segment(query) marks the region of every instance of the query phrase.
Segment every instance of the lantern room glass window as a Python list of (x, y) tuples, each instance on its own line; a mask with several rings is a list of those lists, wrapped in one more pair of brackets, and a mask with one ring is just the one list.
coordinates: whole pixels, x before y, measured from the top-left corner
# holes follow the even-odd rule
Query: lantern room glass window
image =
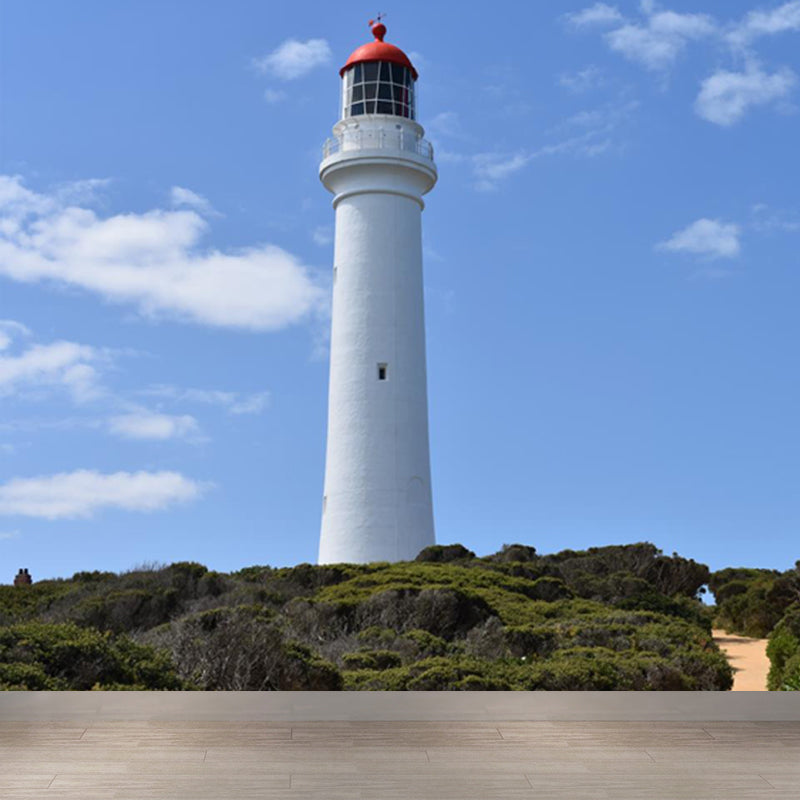
[(345, 73), (343, 80), (343, 108), (342, 117), (346, 118), (369, 114), (385, 114), (415, 119), (414, 88), (414, 80), (411, 72), (408, 68), (401, 65), (385, 62), (369, 62), (356, 64)]

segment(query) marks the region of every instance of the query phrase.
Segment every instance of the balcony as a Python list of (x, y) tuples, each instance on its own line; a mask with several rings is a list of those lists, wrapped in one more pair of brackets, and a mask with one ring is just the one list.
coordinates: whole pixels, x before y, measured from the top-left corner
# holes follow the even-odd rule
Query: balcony
[(378, 150), (401, 151), (413, 154), (433, 162), (433, 146), (429, 141), (404, 128), (396, 128), (370, 127), (344, 131), (340, 134), (326, 140), (323, 146), (323, 160), (338, 153), (363, 150)]

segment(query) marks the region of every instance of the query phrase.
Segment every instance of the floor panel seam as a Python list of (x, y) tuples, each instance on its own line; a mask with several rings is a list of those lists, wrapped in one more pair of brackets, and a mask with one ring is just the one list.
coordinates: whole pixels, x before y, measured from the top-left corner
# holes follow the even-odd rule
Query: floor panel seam
[(777, 787), (776, 787), (767, 779), (762, 775), (760, 774), (757, 776), (762, 779), (769, 786), (774, 790), (777, 790)]

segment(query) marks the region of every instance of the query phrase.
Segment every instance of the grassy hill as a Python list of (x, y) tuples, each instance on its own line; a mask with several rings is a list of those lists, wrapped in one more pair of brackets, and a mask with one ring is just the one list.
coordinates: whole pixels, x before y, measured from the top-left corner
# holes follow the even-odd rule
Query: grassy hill
[[(731, 668), (710, 637), (713, 612), (699, 600), (703, 586), (715, 580), (706, 566), (676, 555), (666, 556), (649, 543), (540, 555), (526, 545), (505, 546), (500, 552), (480, 558), (459, 545), (428, 547), (413, 563), (282, 567), (254, 566), (226, 575), (191, 562), (137, 569), (125, 573), (83, 572), (65, 580), (41, 581), (27, 587), (0, 586), (0, 689), (399, 690), (727, 690), (732, 684)], [(791, 661), (792, 626), (788, 624), (781, 651), (784, 661)]]

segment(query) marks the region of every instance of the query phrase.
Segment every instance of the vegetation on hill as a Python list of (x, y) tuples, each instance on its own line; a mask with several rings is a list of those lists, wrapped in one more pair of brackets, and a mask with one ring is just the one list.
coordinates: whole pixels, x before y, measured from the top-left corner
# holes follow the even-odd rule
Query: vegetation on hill
[(0, 689), (56, 690), (175, 689), (190, 688), (177, 676), (168, 654), (133, 642), (130, 638), (79, 626), (72, 623), (56, 624), (30, 622), (0, 628)]
[(767, 687), (772, 690), (800, 690), (800, 560), (794, 568), (782, 573), (774, 570), (743, 568), (727, 568), (711, 574), (709, 585), (717, 600), (716, 624), (729, 632), (757, 638), (769, 637), (767, 652), (771, 665)]
[(615, 690), (727, 690), (733, 682), (730, 666), (711, 639), (711, 612), (698, 598), (711, 577), (707, 567), (676, 555), (666, 556), (649, 543), (538, 555), (533, 547), (513, 544), (483, 559), (460, 545), (428, 547), (413, 563), (278, 567), (257, 566), (224, 575), (192, 562), (136, 569), (126, 573), (82, 572), (67, 580), (41, 581), (27, 587), (0, 586), (0, 688), (60, 688), (294, 690)]
[(791, 606), (770, 635), (767, 652), (771, 662), (771, 666), (768, 678), (768, 689), (773, 690), (789, 690), (800, 691), (800, 602)]

